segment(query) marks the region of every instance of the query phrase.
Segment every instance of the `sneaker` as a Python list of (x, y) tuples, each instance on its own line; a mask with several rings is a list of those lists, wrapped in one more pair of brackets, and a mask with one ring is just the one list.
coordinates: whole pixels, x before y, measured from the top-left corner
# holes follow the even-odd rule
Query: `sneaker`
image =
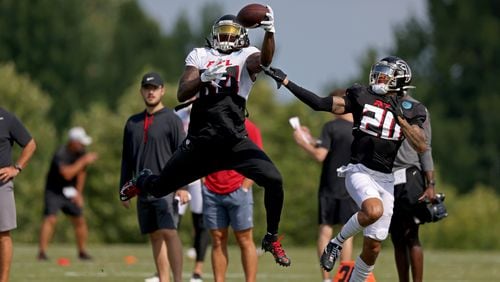
[(41, 261), (48, 261), (49, 259), (45, 252), (39, 252), (38, 256), (37, 257), (38, 260)]
[(136, 196), (140, 193), (140, 189), (136, 186), (138, 179), (142, 177), (146, 177), (152, 175), (152, 171), (149, 169), (143, 169), (138, 175), (130, 180), (124, 184), (120, 190), (119, 194), (121, 202), (122, 201), (126, 201)]
[(157, 273), (156, 273), (151, 277), (147, 278), (143, 281), (148, 282), (160, 282), (160, 281), (159, 277)]
[(83, 261), (88, 261), (92, 260), (92, 258), (88, 253), (84, 252), (79, 252), (78, 258)]
[(326, 271), (330, 272), (333, 268), (336, 261), (340, 256), (340, 255), (342, 248), (341, 246), (334, 243), (330, 241), (324, 250), (322, 256), (321, 254), (320, 263), (322, 268)]
[(287, 256), (280, 242), (281, 238), (281, 236), (279, 239), (277, 235), (265, 235), (265, 236), (262, 241), (262, 248), (265, 252), (269, 252), (274, 256), (275, 260), (279, 265), (287, 267), (291, 265), (291, 261)]
[(200, 274), (196, 273), (193, 273), (191, 278), (190, 281), (191, 282), (203, 282), (203, 280)]

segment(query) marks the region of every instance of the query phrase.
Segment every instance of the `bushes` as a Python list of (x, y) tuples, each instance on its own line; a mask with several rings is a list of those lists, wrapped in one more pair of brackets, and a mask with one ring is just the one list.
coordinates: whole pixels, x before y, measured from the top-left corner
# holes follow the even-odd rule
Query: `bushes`
[(445, 202), (448, 212), (448, 217), (436, 223), (426, 224), (421, 227), (421, 239), (425, 247), (445, 249), (478, 249), (485, 250), (500, 249), (500, 240), (498, 236), (500, 229), (500, 222), (497, 217), (500, 212), (500, 198), (494, 193), (493, 189), (481, 186), (477, 186), (471, 193), (458, 196), (451, 187), (445, 187), (446, 198)]

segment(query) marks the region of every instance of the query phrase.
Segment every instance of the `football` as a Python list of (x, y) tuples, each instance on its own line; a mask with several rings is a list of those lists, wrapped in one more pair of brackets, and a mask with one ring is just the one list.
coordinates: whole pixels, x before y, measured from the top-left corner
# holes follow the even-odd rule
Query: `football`
[(246, 28), (254, 28), (259, 26), (260, 22), (267, 18), (266, 13), (269, 12), (266, 6), (259, 4), (253, 3), (255, 4), (249, 4), (245, 6), (238, 12), (237, 17), (238, 21)]

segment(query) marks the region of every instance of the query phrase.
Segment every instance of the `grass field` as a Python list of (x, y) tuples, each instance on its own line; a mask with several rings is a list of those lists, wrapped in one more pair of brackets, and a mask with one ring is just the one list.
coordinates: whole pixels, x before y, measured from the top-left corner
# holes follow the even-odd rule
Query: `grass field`
[[(35, 259), (37, 250), (36, 245), (14, 244), (14, 259), (11, 271), (11, 282), (40, 281), (54, 282), (71, 281), (141, 281), (155, 273), (149, 245), (98, 245), (90, 246), (89, 250), (94, 257), (93, 262), (81, 262), (76, 259), (75, 248), (71, 245), (64, 246), (58, 245), (52, 245), (49, 250), (50, 262), (39, 262)], [(425, 270), (424, 281), (500, 281), (500, 252), (443, 251), (425, 250)], [(313, 247), (303, 248), (286, 248), (292, 260), (292, 266), (288, 268), (277, 267), (269, 254), (265, 254), (259, 258), (259, 264), (258, 281), (321, 281), (318, 270), (318, 264)], [(374, 273), (378, 281), (398, 281), (393, 259), (391, 247), (384, 246), (382, 253), (379, 257)], [(226, 281), (244, 281), (237, 248), (230, 247), (230, 263)], [(184, 280), (188, 282), (193, 261), (186, 258), (184, 262)], [(206, 281), (212, 281), (210, 258), (208, 253), (204, 277)], [(69, 266), (61, 266), (57, 264), (57, 260), (62, 257), (68, 258), (70, 262)], [(133, 256), (138, 260), (132, 264), (125, 264), (125, 256)]]

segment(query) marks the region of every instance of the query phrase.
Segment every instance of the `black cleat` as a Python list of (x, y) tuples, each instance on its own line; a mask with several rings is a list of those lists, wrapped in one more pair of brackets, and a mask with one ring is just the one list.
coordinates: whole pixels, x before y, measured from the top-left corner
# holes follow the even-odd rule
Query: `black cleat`
[(48, 261), (49, 259), (45, 252), (39, 252), (38, 256), (37, 257), (38, 261)]
[(84, 252), (79, 252), (78, 258), (83, 261), (91, 261), (93, 259), (88, 253)]
[(325, 271), (330, 272), (333, 268), (336, 261), (340, 256), (340, 255), (342, 248), (341, 246), (334, 243), (330, 241), (324, 250), (322, 256), (321, 254), (320, 262), (321, 266)]
[(269, 252), (273, 255), (275, 260), (279, 265), (287, 267), (291, 265), (291, 261), (287, 256), (284, 249), (283, 249), (279, 239), (277, 235), (267, 235), (263, 238), (262, 243), (262, 248), (265, 252)]
[(143, 177), (147, 177), (151, 175), (152, 175), (152, 171), (149, 169), (143, 169), (138, 175), (127, 182), (122, 186), (119, 192), (120, 200), (122, 201), (126, 201), (136, 196), (141, 192), (139, 188), (136, 185), (138, 181), (139, 178)]

